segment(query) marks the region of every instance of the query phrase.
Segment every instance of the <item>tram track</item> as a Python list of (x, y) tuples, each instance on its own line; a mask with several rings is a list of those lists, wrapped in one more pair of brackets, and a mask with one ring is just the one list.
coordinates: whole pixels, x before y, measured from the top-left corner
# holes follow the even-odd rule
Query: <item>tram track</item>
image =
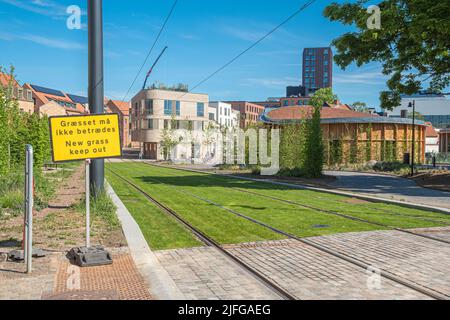
[(131, 186), (143, 195), (165, 213), (174, 218), (194, 235), (203, 243), (207, 246), (212, 247), (219, 251), (223, 255), (244, 269), (268, 288), (285, 300), (299, 300), (297, 298), (250, 266), (223, 248), (220, 244), (191, 224), (176, 212), (157, 200), (134, 183), (123, 177), (113, 170), (107, 167), (107, 170), (124, 182)]
[[(273, 231), (288, 238), (302, 243), (364, 269), (366, 271), (373, 267), (371, 264), (347, 254), (339, 252), (322, 244), (317, 243), (310, 239), (302, 238), (274, 227), (236, 211), (228, 208), (220, 204), (200, 196), (165, 183), (153, 177), (149, 179), (154, 181), (159, 184), (167, 186), (171, 188), (175, 191), (202, 201), (215, 206), (235, 215)], [(155, 203), (159, 203), (160, 208), (181, 220), (183, 224), (190, 230), (196, 230), (195, 234), (207, 239), (208, 245), (213, 246), (245, 268), (253, 274), (258, 276), (264, 283), (283, 295), (287, 299), (291, 298), (296, 299), (292, 295), (243, 262), (225, 250), (216, 242), (191, 225), (190, 223), (182, 218), (174, 211), (155, 200), (147, 193), (138, 186), (124, 178), (108, 168), (108, 170), (146, 196), (150, 200)], [(441, 300), (449, 300), (449, 296), (426, 286), (418, 284), (411, 280), (400, 277), (386, 270), (380, 269), (380, 276), (434, 299)], [(169, 167), (159, 166), (165, 168)]]
[[(337, 216), (351, 220), (373, 225), (394, 230), (400, 232), (412, 235), (447, 244), (450, 244), (450, 241), (443, 239), (424, 234), (422, 234), (405, 229), (392, 226), (386, 224), (368, 220), (331, 210), (324, 209), (313, 206), (300, 203), (295, 201), (284, 199), (277, 197), (263, 194), (253, 191), (246, 190), (241, 188), (233, 187), (229, 187), (229, 188), (239, 192), (250, 194), (264, 198), (305, 208), (328, 214)], [(150, 166), (183, 171), (188, 172), (200, 172), (206, 174), (208, 173), (196, 170), (194, 171), (186, 169), (169, 167), (147, 163), (145, 161), (145, 164)], [(408, 216), (399, 214), (394, 214), (398, 216), (403, 216), (411, 218), (417, 218), (409, 214)], [(390, 212), (386, 212), (385, 210), (380, 210), (385, 213), (390, 214)], [(438, 221), (432, 220), (439, 223), (443, 223), (442, 221)], [(213, 178), (218, 178), (214, 175), (212, 175)], [(421, 219), (422, 217), (416, 217)]]

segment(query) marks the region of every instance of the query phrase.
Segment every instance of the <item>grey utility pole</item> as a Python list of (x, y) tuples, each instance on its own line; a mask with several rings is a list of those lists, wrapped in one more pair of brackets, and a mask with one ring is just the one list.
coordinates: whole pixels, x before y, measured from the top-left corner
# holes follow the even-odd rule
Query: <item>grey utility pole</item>
[[(89, 62), (89, 82), (88, 95), (89, 107), (91, 114), (100, 114), (104, 113), (104, 92), (103, 69), (103, 41), (102, 0), (88, 0), (88, 40)], [(96, 159), (92, 160), (90, 174), (90, 182), (91, 188), (95, 196), (104, 188), (104, 159)]]
[(412, 133), (413, 137), (412, 138), (412, 150), (411, 169), (411, 176), (414, 176), (415, 160), (415, 115), (416, 117), (415, 110), (415, 100), (413, 100), (412, 104), (410, 101), (409, 105), (410, 109), (412, 106), (413, 111), (412, 124), (413, 124)]

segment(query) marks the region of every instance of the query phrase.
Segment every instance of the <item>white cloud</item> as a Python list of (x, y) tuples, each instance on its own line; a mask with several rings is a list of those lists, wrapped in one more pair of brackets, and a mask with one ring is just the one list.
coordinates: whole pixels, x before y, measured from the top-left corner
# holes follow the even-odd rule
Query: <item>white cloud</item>
[(22, 40), (32, 42), (47, 47), (68, 50), (81, 50), (85, 49), (85, 46), (79, 43), (62, 39), (58, 39), (41, 36), (37, 35), (29, 34), (16, 34), (0, 32), (0, 39), (7, 41)]
[(379, 72), (359, 72), (357, 73), (340, 73), (333, 76), (333, 82), (336, 84), (363, 84), (370, 85), (381, 84), (386, 81), (386, 76)]
[(243, 80), (243, 85), (246, 86), (260, 86), (273, 89), (285, 88), (286, 86), (299, 84), (300, 83), (300, 79), (299, 78), (289, 77), (286, 77), (282, 78), (248, 78)]
[(200, 38), (198, 36), (191, 34), (181, 34), (180, 37), (186, 40), (199, 40)]
[(247, 41), (252, 42), (256, 41), (261, 38), (265, 34), (263, 33), (258, 31), (252, 30), (244, 30), (243, 28), (230, 26), (224, 26), (221, 31), (233, 37), (238, 39)]
[[(2, 2), (16, 7), (24, 10), (38, 14), (47, 16), (51, 16), (58, 19), (64, 16), (67, 16), (66, 9), (67, 11), (67, 6), (62, 5), (52, 0), (0, 0)], [(82, 11), (82, 15), (85, 15), (87, 13), (84, 11)]]

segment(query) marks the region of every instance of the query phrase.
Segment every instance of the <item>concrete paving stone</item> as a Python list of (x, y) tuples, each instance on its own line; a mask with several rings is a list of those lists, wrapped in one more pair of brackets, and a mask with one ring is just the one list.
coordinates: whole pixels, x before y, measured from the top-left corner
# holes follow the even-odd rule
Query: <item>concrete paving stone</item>
[(450, 270), (450, 246), (436, 241), (396, 231), (376, 231), (372, 232), (339, 234), (330, 236), (310, 238), (310, 240), (343, 253), (362, 260), (374, 266), (390, 272), (398, 276), (420, 285), (426, 288), (430, 288), (450, 297), (450, 275), (447, 270)]
[[(428, 299), (428, 297), (399, 284), (383, 278), (382, 282), (383, 286), (380, 290), (374, 290), (367, 287), (368, 276), (365, 270), (359, 267), (307, 245), (294, 240), (281, 240), (275, 244), (269, 243), (247, 244), (226, 247), (228, 251), (237, 256), (269, 278), (300, 299), (411, 299)], [(271, 268), (262, 268), (263, 261)], [(295, 271), (285, 273), (286, 269)], [(288, 260), (282, 257), (289, 257)], [(324, 262), (319, 264), (317, 261)]]
[[(178, 261), (182, 261), (182, 264), (175, 263), (173, 258), (169, 257), (164, 251), (154, 252), (162, 265), (173, 279), (180, 290), (187, 298), (192, 300), (205, 299), (224, 299), (228, 300), (239, 299), (258, 300), (280, 299), (279, 295), (273, 292), (258, 280), (253, 277), (246, 272), (238, 265), (225, 257), (216, 249), (209, 247), (200, 248), (177, 250)], [(199, 260), (206, 263), (198, 263)]]

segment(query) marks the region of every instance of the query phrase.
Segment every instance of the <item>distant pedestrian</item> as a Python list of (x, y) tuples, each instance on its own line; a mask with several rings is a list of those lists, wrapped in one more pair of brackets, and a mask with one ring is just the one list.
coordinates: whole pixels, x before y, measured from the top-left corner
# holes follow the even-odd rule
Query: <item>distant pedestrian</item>
[(143, 160), (143, 153), (141, 150), (139, 153), (139, 160)]

